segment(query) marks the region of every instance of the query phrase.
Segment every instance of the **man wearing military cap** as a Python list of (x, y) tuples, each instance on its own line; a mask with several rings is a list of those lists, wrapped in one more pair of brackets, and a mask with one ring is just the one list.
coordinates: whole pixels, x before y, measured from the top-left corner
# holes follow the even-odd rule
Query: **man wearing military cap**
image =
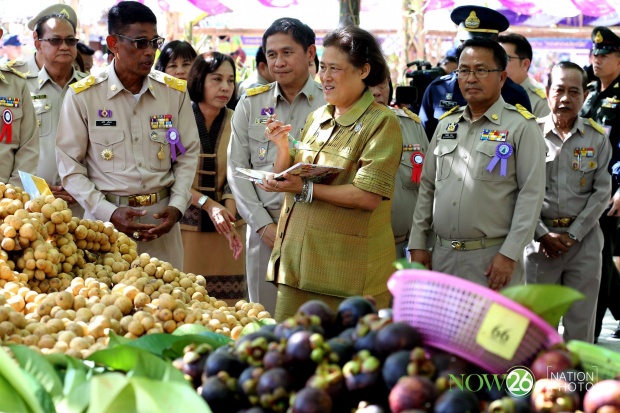
[[(37, 36), (37, 31), (36, 33), (37, 23), (44, 17), (54, 15), (61, 15), (71, 22), (74, 27), (77, 28), (77, 15), (74, 9), (68, 5), (64, 4), (54, 4), (42, 10), (28, 22), (27, 27), (33, 31), (33, 38), (36, 42)], [(15, 67), (19, 70), (35, 76), (43, 65), (43, 58), (35, 52), (34, 54), (25, 60), (26, 61), (17, 63)]]
[[(419, 115), (429, 139), (433, 136), (438, 120), (444, 113), (457, 106), (464, 106), (466, 102), (458, 86), (456, 75), (452, 73), (435, 79), (427, 88), (423, 97)], [(509, 26), (509, 22), (505, 16), (495, 10), (485, 7), (468, 5), (455, 8), (451, 14), (452, 21), (458, 25), (457, 38), (461, 42), (474, 37), (482, 37), (497, 41), (499, 33), (506, 30)], [(507, 78), (501, 91), (502, 96), (506, 102), (514, 105), (520, 104), (531, 112), (530, 100), (524, 88)]]
[[(620, 182), (620, 38), (608, 28), (600, 26), (593, 29), (591, 37), (593, 42), (593, 70), (598, 79), (588, 85), (589, 94), (581, 112), (581, 116), (594, 119), (598, 123), (603, 126), (612, 147), (612, 153), (609, 169), (612, 175), (612, 197), (608, 208), (601, 217), (599, 222), (603, 231), (604, 241), (602, 256), (601, 286), (598, 299), (595, 332), (595, 339), (599, 337), (602, 327), (602, 320), (608, 307), (616, 320), (620, 320), (620, 275), (612, 260), (619, 238), (618, 229), (620, 213), (620, 194), (619, 190)], [(620, 339), (620, 325), (612, 336)]]
[(267, 269), (276, 236), (277, 224), (284, 199), (283, 193), (268, 192), (256, 189), (255, 185), (247, 180), (235, 177), (235, 167), (249, 168), (272, 172), (277, 153), (276, 147), (264, 134), (268, 118), (274, 114), (277, 119), (292, 126), (291, 135), (298, 138), (309, 114), (325, 104), (322, 88), (310, 75), (308, 69), (316, 54), (315, 35), (311, 28), (297, 19), (285, 17), (275, 20), (264, 33), (262, 43), (271, 75), (275, 78), (276, 82), (250, 89), (240, 98), (232, 119), (232, 132), (228, 149), (228, 181), (237, 202), (239, 212), (249, 225), (246, 243), (246, 266), (247, 282), (250, 301), (262, 303), (271, 314), (275, 313), (277, 288), (271, 283), (266, 281)]

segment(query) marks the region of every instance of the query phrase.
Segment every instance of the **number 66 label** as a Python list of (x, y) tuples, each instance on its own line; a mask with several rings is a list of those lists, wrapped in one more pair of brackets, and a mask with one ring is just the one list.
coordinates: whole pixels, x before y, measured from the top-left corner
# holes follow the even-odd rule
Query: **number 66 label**
[(508, 360), (512, 359), (522, 340), (529, 324), (529, 320), (525, 317), (507, 308), (496, 303), (492, 303), (489, 307), (476, 337), (476, 342), (486, 350)]

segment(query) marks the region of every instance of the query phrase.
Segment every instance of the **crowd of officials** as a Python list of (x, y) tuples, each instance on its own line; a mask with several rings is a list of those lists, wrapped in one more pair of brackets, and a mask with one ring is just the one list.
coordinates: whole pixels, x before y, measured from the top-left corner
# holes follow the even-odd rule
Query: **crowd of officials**
[[(324, 53), (318, 62), (314, 30), (295, 18), (279, 18), (268, 27), (256, 57), (256, 73), (236, 86), (236, 65), (232, 56), (213, 51), (198, 55), (188, 42), (160, 38), (154, 13), (140, 2), (121, 1), (109, 10), (107, 44), (113, 61), (97, 75), (89, 75), (93, 54), (76, 39), (77, 15), (63, 3), (46, 8), (30, 21), (36, 53), (24, 61), (13, 60), (0, 67), (2, 119), (0, 181), (20, 185), (19, 169), (44, 178), (55, 196), (65, 199), (76, 216), (109, 221), (138, 242), (138, 248), (185, 271), (206, 275), (209, 293), (221, 299), (260, 301), (279, 321), (291, 315), (305, 300), (320, 299), (334, 307), (347, 295), (372, 296), (380, 308), (391, 305), (386, 283), (396, 257), (407, 257), (437, 271), (453, 274), (496, 290), (522, 283), (552, 283), (570, 286), (586, 295), (563, 318), (565, 339), (597, 340), (607, 307), (620, 320), (620, 276), (613, 261), (618, 237), (620, 154), (620, 37), (604, 26), (592, 30), (591, 83), (584, 69), (571, 62), (559, 62), (550, 70), (548, 85), (535, 84), (528, 75), (533, 50), (525, 37), (507, 32), (509, 21), (497, 11), (477, 6), (459, 6), (450, 13), (461, 43), (447, 64), (456, 65), (425, 90), (419, 116), (405, 107), (391, 107), (393, 89), (384, 55), (374, 35), (353, 25), (333, 30), (323, 38)], [(339, 172), (313, 180), (283, 171), (300, 162), (341, 168)], [(246, 179), (237, 168), (284, 174), (280, 178)]]

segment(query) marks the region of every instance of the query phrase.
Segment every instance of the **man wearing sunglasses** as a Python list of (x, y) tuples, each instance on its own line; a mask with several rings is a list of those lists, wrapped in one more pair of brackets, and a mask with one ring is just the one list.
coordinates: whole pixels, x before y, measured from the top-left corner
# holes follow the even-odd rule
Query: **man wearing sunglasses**
[(152, 69), (156, 51), (165, 40), (158, 35), (156, 17), (149, 8), (136, 1), (122, 1), (111, 8), (108, 14), (108, 34), (106, 41), (114, 59), (104, 72), (96, 76), (92, 75), (73, 85), (65, 98), (58, 127), (56, 156), (62, 184), (73, 197), (85, 208), (85, 217), (112, 222), (118, 230), (133, 238), (138, 244), (138, 254), (145, 253), (171, 263), (177, 269), (183, 269), (183, 246), (178, 222), (191, 200), (190, 188), (197, 166), (199, 143), (196, 124), (185, 82)]
[[(74, 9), (68, 5), (62, 4), (54, 4), (42, 10), (28, 22), (27, 27), (33, 31), (33, 39), (35, 43), (38, 36), (36, 29), (37, 24), (43, 17), (55, 15), (61, 15), (71, 22), (72, 25), (77, 28), (77, 15)], [(44, 64), (43, 57), (35, 52), (23, 62), (16, 62), (15, 67), (19, 70), (30, 75), (36, 75)]]
[(45, 179), (55, 197), (64, 199), (68, 204), (74, 216), (81, 218), (85, 211), (64, 188), (61, 184), (57, 166), (54, 161), (56, 144), (55, 139), (63, 99), (71, 84), (85, 78), (87, 74), (74, 70), (73, 65), (77, 52), (76, 45), (79, 39), (76, 38), (76, 28), (72, 21), (63, 14), (53, 14), (40, 17), (35, 26), (35, 46), (42, 63), (41, 69), (37, 72), (29, 74), (27, 82), (31, 94), (39, 128), (40, 155), (36, 175)]
[[(545, 193), (545, 142), (533, 115), (524, 109), (507, 104), (501, 96), (501, 90), (507, 78), (506, 68), (507, 58), (505, 50), (496, 41), (477, 37), (466, 41), (457, 49), (458, 69), (454, 71), (460, 91), (468, 104), (464, 107), (456, 107), (441, 117), (426, 154), (408, 248), (414, 261), (420, 262), (436, 271), (452, 274), (495, 290), (511, 285), (524, 283), (522, 263), (524, 247), (532, 240)], [(432, 255), (426, 250), (427, 236), (433, 229), (436, 234)]]

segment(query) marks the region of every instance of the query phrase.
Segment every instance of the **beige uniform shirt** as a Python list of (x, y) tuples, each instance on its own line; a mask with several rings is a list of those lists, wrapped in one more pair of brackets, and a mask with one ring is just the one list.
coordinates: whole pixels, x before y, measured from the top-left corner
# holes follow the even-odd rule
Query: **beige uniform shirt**
[[(37, 75), (40, 70), (36, 60), (36, 52), (35, 52), (26, 59), (24, 63), (25, 64), (25, 68), (29, 76), (30, 75)], [(17, 69), (21, 70), (21, 67)]]
[(402, 242), (400, 239), (408, 236), (412, 224), (413, 214), (419, 191), (419, 180), (417, 183), (412, 180), (412, 176), (414, 172), (414, 162), (417, 168), (422, 168), (423, 164), (415, 163), (424, 158), (420, 158), (419, 154), (425, 156), (428, 148), (428, 140), (425, 132), (420, 122), (419, 117), (411, 112), (400, 109), (391, 108), (398, 118), (402, 132), (403, 148), (397, 173), (392, 200), (391, 217), (391, 222), (395, 240)]
[[(433, 228), (439, 237), (450, 240), (461, 240), (506, 237), (499, 253), (516, 261), (522, 256), (524, 247), (532, 240), (545, 192), (545, 173), (544, 164), (545, 144), (533, 115), (526, 111), (520, 113), (514, 106), (508, 104), (500, 97), (478, 121), (472, 122), (468, 108), (459, 108), (443, 118), (439, 123), (429, 147), (424, 165), (419, 195), (414, 214), (408, 249), (426, 249), (426, 233)], [(487, 170), (501, 144), (509, 144), (513, 151), (506, 160), (505, 176), (501, 175), (500, 160), (491, 171)]]
[(277, 152), (275, 145), (266, 138), (264, 134), (269, 111), (273, 110), (278, 120), (293, 126), (290, 133), (295, 139), (299, 139), (309, 113), (326, 104), (320, 84), (308, 77), (308, 81), (292, 102), (288, 103), (281, 93), (276, 82), (247, 91), (237, 104), (232, 120), (232, 133), (228, 149), (228, 182), (235, 197), (240, 214), (254, 231), (274, 221), (267, 210), (276, 211), (280, 209), (284, 199), (284, 193), (272, 193), (257, 189), (251, 181), (234, 177), (236, 167), (255, 169), (272, 172)]
[(44, 66), (38, 73), (38, 75), (29, 75), (27, 80), (36, 114), (39, 128), (40, 156), (36, 175), (46, 180), (47, 184), (56, 186), (60, 185), (60, 179), (56, 162), (55, 163), (56, 134), (60, 115), (60, 111), (65, 95), (71, 84), (86, 77), (87, 74), (73, 70), (71, 80), (62, 88), (51, 79)]
[[(117, 207), (104, 198), (107, 193), (123, 196), (153, 193), (169, 186), (171, 195), (168, 204), (184, 212), (190, 204), (191, 198), (190, 188), (196, 172), (200, 144), (195, 120), (185, 82), (156, 71), (151, 72), (145, 79), (137, 100), (132, 93), (125, 89), (111, 64), (98, 76), (90, 76), (75, 84), (65, 97), (58, 126), (56, 154), (62, 185), (89, 213), (104, 221), (108, 221)], [(151, 116), (172, 115), (172, 126), (178, 130), (182, 144), (186, 149), (186, 153), (177, 157), (176, 162), (172, 162), (170, 145), (166, 138), (168, 130), (160, 124), (151, 129)], [(160, 160), (157, 155), (162, 149), (165, 156)]]
[[(607, 167), (611, 158), (611, 145), (604, 133), (604, 129), (593, 121), (578, 117), (567, 138), (563, 142), (556, 131), (551, 115), (537, 120), (545, 138), (547, 148), (546, 163), (546, 191), (541, 213), (542, 219), (575, 218), (568, 230), (580, 240), (594, 227), (598, 225), (599, 219), (609, 202), (611, 194), (611, 176)], [(535, 232), (535, 240), (548, 233), (549, 230), (540, 219)]]
[(522, 81), (521, 85), (526, 91), (530, 100), (531, 105), (533, 114), (540, 118), (546, 116), (550, 113), (550, 109), (547, 102), (545, 89), (538, 84), (534, 83), (528, 76), (523, 83)]
[[(32, 174), (36, 173), (39, 156), (39, 137), (34, 110), (26, 82), (24, 78), (5, 66), (0, 66), (0, 115), (2, 115), (0, 141), (0, 182), (7, 183), (23, 187), (18, 171), (20, 170)], [(10, 122), (10, 126), (6, 124), (8, 119)]]

